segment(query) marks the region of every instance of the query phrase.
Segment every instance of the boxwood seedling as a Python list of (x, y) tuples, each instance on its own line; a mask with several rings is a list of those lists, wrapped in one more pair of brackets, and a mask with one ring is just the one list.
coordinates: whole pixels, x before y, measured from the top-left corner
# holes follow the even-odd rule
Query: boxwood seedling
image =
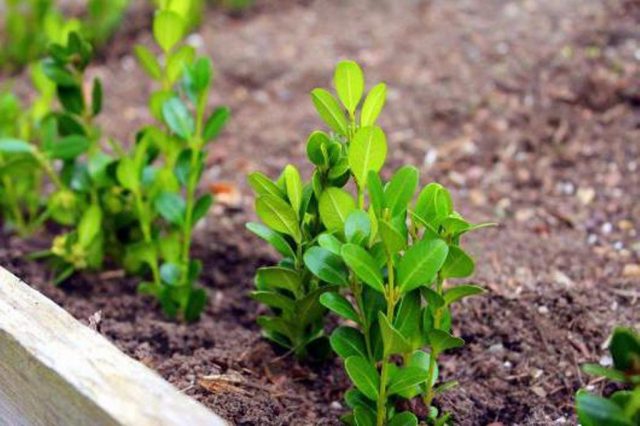
[[(461, 346), (464, 342), (451, 334), (451, 305), (467, 296), (482, 293), (482, 288), (472, 285), (447, 286), (447, 279), (469, 277), (474, 269), (474, 261), (460, 246), (461, 235), (489, 224), (472, 225), (454, 210), (449, 192), (437, 183), (426, 185), (412, 203), (420, 180), (418, 170), (410, 166), (401, 167), (386, 184), (378, 175), (386, 160), (387, 144), (385, 132), (375, 124), (386, 100), (386, 86), (382, 83), (371, 88), (361, 105), (365, 85), (363, 73), (355, 62), (345, 61), (338, 64), (334, 77), (337, 99), (325, 89), (313, 89), (312, 100), (320, 116), (332, 132), (313, 132), (307, 142), (308, 157), (316, 167), (310, 183), (302, 186), (297, 170), (289, 165), (275, 183), (259, 173), (251, 175), (250, 181), (257, 195), (256, 212), (266, 225), (249, 224), (250, 229), (273, 245), (286, 258), (277, 266), (258, 270), (256, 298), (271, 307), (274, 316), (260, 322), (267, 336), (282, 345), (295, 348), (296, 340), (309, 328), (305, 326), (312, 321), (316, 339), (321, 330), (321, 312), (317, 307), (307, 319), (300, 303), (320, 289), (319, 303), (348, 321), (332, 333), (330, 343), (335, 352), (345, 360), (345, 368), (355, 387), (344, 395), (353, 412), (343, 417), (345, 423), (361, 425), (410, 425), (419, 422), (413, 413), (396, 411), (396, 401), (420, 396), (430, 412), (429, 422), (444, 424), (449, 415), (440, 416), (431, 404), (436, 395), (456, 385), (452, 382), (438, 383), (437, 357), (445, 351)], [(355, 197), (347, 190), (349, 181), (353, 182)]]
[(154, 38), (166, 57), (163, 66), (150, 50), (142, 46), (136, 46), (136, 54), (145, 72), (160, 84), (160, 88), (151, 95), (149, 105), (152, 114), (163, 126), (149, 126), (141, 131), (131, 153), (120, 160), (117, 167), (118, 180), (130, 195), (140, 232), (139, 238), (129, 242), (125, 262), (129, 270), (140, 271), (144, 266), (151, 270), (152, 281), (140, 284), (140, 291), (157, 296), (166, 314), (173, 317), (180, 313), (188, 322), (197, 319), (206, 303), (206, 292), (195, 285), (201, 270), (201, 262), (190, 257), (193, 228), (206, 214), (213, 201), (211, 194), (197, 195), (198, 186), (205, 164), (205, 147), (216, 138), (230, 115), (227, 107), (220, 107), (207, 114), (207, 107), (213, 76), (212, 64), (208, 58), (195, 58), (195, 48), (180, 43), (185, 36), (189, 8), (177, 9), (167, 6), (156, 13), (153, 23)]
[(582, 367), (585, 373), (603, 378), (626, 385), (628, 389), (616, 391), (607, 398), (598, 396), (583, 390), (578, 391), (576, 398), (576, 409), (581, 426), (617, 425), (622, 426), (632, 426), (640, 424), (640, 335), (630, 328), (617, 327), (614, 331), (610, 342), (609, 349), (613, 363), (612, 368), (604, 367), (599, 364), (587, 364)]

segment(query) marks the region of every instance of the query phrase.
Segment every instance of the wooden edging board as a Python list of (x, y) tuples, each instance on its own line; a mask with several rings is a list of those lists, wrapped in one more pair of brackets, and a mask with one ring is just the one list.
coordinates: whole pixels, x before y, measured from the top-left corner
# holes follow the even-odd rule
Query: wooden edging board
[(52, 301), (0, 266), (0, 425), (20, 426), (79, 425), (101, 426), (106, 425), (145, 426), (222, 426), (228, 423), (196, 401), (180, 392), (150, 369), (124, 354), (102, 336), (79, 322)]

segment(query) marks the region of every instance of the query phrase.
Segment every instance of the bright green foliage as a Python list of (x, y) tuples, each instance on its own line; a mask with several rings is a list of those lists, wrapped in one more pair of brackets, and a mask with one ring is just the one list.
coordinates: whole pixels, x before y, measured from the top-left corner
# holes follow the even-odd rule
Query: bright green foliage
[[(55, 86), (44, 74), (41, 64), (35, 64), (30, 68), (32, 80), (38, 96), (27, 109), (23, 106), (17, 96), (9, 92), (0, 91), (0, 217), (4, 217), (6, 229), (15, 229), (19, 235), (25, 236), (33, 232), (46, 217), (43, 213), (42, 187), (43, 183), (43, 173), (35, 164), (36, 160), (31, 151), (42, 145), (43, 129), (42, 120), (49, 112), (55, 96)], [(22, 141), (32, 141), (31, 145)]]
[(163, 66), (146, 47), (136, 45), (136, 53), (141, 65), (150, 77), (158, 82), (161, 88), (151, 95), (149, 109), (162, 125), (146, 127), (138, 133), (137, 142), (130, 152), (119, 161), (116, 168), (117, 178), (132, 206), (131, 220), (135, 225), (126, 242), (124, 265), (131, 272), (150, 276), (150, 280), (139, 285), (140, 291), (157, 297), (167, 315), (173, 317), (179, 315), (188, 321), (197, 320), (206, 303), (206, 292), (196, 285), (202, 267), (200, 261), (192, 259), (190, 255), (193, 229), (206, 214), (213, 201), (211, 194), (198, 195), (198, 187), (205, 165), (206, 146), (217, 136), (228, 119), (229, 109), (222, 107), (207, 113), (209, 94), (213, 79), (213, 69), (209, 58), (196, 58), (194, 48), (182, 44), (187, 26), (189, 9), (173, 8), (169, 5), (156, 13), (153, 24), (154, 37), (166, 56)]
[[(430, 423), (445, 424), (449, 415), (439, 416), (431, 404), (434, 397), (456, 383), (438, 383), (437, 357), (443, 352), (464, 345), (462, 339), (452, 336), (450, 304), (483, 291), (480, 287), (470, 285), (448, 286), (447, 278), (466, 278), (474, 272), (474, 261), (460, 246), (462, 234), (484, 225), (472, 225), (454, 210), (449, 192), (439, 184), (429, 184), (416, 196), (419, 180), (418, 169), (408, 166), (402, 167), (384, 184), (379, 175), (387, 156), (387, 142), (384, 131), (375, 123), (385, 103), (386, 87), (383, 83), (374, 86), (365, 97), (363, 72), (355, 62), (345, 61), (338, 64), (334, 78), (337, 98), (325, 89), (313, 89), (311, 96), (318, 113), (331, 132), (314, 131), (307, 141), (307, 156), (316, 167), (309, 183), (290, 184), (289, 179), (298, 182), (298, 172), (289, 165), (275, 182), (258, 172), (250, 175), (249, 180), (256, 193), (257, 214), (266, 225), (248, 224), (250, 229), (273, 245), (284, 257), (278, 266), (259, 269), (256, 280), (258, 300), (270, 306), (272, 314), (260, 321), (267, 337), (302, 356), (308, 353), (302, 347), (318, 340), (322, 334), (322, 310), (315, 307), (307, 317), (300, 311), (301, 301), (317, 296), (321, 305), (350, 322), (335, 329), (330, 339), (333, 350), (344, 359), (347, 373), (355, 387), (344, 396), (352, 412), (343, 418), (346, 423), (361, 425), (417, 425), (418, 420), (412, 412), (396, 412), (396, 401), (420, 396), (431, 411)], [(355, 197), (349, 190), (355, 188)]]
[(609, 348), (613, 362), (612, 368), (604, 367), (598, 364), (587, 364), (582, 367), (585, 373), (605, 378), (628, 386), (629, 390), (618, 390), (607, 398), (598, 396), (583, 390), (579, 391), (576, 396), (576, 409), (580, 423), (584, 426), (634, 426), (640, 424), (640, 335), (631, 329), (619, 327), (614, 330)]
[(46, 52), (49, 43), (65, 44), (70, 32), (78, 32), (83, 38), (96, 46), (104, 44), (119, 25), (126, 9), (129, 4), (129, 0), (89, 0), (86, 4), (85, 15), (78, 18), (67, 19), (58, 8), (54, 0), (6, 0), (3, 15), (5, 36), (0, 36), (0, 69), (15, 71), (31, 61), (41, 58)]

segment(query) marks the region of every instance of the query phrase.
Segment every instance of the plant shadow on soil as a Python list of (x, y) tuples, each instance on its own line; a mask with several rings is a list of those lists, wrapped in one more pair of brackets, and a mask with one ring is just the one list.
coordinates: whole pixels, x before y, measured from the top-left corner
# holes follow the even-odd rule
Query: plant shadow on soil
[[(423, 174), (450, 187), (464, 215), (475, 221), (499, 220), (500, 228), (483, 231), (465, 241), (477, 259), (475, 281), (489, 290), (488, 294), (466, 301), (454, 310), (454, 332), (464, 338), (467, 345), (444, 356), (441, 371), (445, 380), (459, 380), (459, 387), (437, 399), (441, 408), (454, 412), (457, 425), (573, 423), (573, 393), (591, 381), (578, 370), (581, 363), (600, 360), (608, 332), (615, 323), (638, 325), (638, 277), (623, 272), (627, 265), (640, 264), (637, 240), (640, 212), (640, 157), (639, 62), (633, 57), (639, 46), (640, 7), (634, 1), (540, 1), (522, 6), (497, 0), (467, 7), (464, 2), (427, 1), (411, 3), (380, 1), (374, 9), (367, 1), (286, 1), (282, 7), (269, 0), (243, 20), (207, 15), (216, 28), (203, 30), (204, 41), (213, 40), (209, 52), (220, 67), (215, 93), (230, 103), (235, 115), (227, 132), (213, 148), (210, 178), (235, 181), (243, 198), (232, 210), (217, 204), (198, 231), (193, 253), (204, 262), (202, 281), (211, 300), (199, 323), (187, 325), (165, 320), (154, 301), (136, 294), (136, 280), (115, 271), (80, 274), (58, 289), (50, 285), (51, 276), (45, 265), (27, 260), (26, 254), (46, 247), (50, 237), (44, 233), (27, 241), (0, 234), (0, 263), (130, 354), (158, 372), (177, 387), (239, 425), (333, 425), (345, 410), (341, 397), (349, 384), (337, 359), (311, 365), (298, 363), (262, 339), (254, 319), (266, 311), (249, 297), (255, 269), (277, 259), (264, 243), (243, 230), (245, 221), (254, 220), (251, 197), (242, 177), (250, 169), (261, 169), (273, 176), (287, 162), (305, 164), (301, 135), (318, 124), (306, 93), (315, 85), (324, 85), (336, 59), (346, 56), (365, 61), (365, 70), (383, 76), (393, 90), (384, 124), (392, 148), (387, 172), (402, 164), (418, 164), (435, 149), (438, 161), (423, 168)], [(148, 87), (132, 84), (144, 77), (110, 53), (98, 70), (113, 101), (106, 100), (104, 126), (126, 140), (143, 121)], [(138, 101), (137, 109), (120, 103), (121, 99)], [(544, 34), (538, 28), (552, 28), (561, 21), (561, 28)], [(135, 40), (148, 43), (148, 34), (139, 33)], [(499, 54), (508, 46), (514, 54)], [(330, 33), (337, 39), (326, 44)]]

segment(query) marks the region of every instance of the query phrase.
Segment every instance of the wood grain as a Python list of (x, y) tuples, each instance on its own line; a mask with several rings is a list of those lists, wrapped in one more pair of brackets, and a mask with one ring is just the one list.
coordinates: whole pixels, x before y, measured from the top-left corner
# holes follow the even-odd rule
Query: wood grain
[(222, 426), (228, 423), (194, 400), (181, 393), (153, 371), (122, 353), (102, 336), (80, 323), (60, 307), (0, 266), (0, 424), (13, 426), (78, 425), (176, 426), (180, 425), (199, 426)]

